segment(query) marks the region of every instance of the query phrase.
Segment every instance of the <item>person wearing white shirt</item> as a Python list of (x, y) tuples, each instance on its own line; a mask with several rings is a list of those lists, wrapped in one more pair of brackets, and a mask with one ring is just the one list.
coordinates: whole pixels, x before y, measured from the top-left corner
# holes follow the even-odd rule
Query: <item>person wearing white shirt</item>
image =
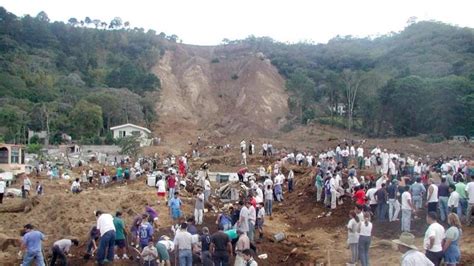
[(291, 192), (293, 191), (294, 175), (294, 174), (293, 170), (290, 170), (288, 174), (288, 191)]
[(247, 164), (247, 159), (246, 161), (247, 157), (247, 154), (246, 156), (245, 150), (244, 150), (241, 155), (242, 159), (241, 160), (241, 165), (245, 165), (246, 166)]
[(112, 262), (114, 258), (114, 254), (115, 232), (115, 227), (113, 221), (113, 216), (107, 213), (103, 213), (103, 212), (99, 210), (95, 212), (97, 219), (97, 229), (100, 233), (99, 245), (97, 253), (97, 261), (100, 266), (104, 263), (104, 259), (106, 259), (110, 262)]
[(331, 208), (332, 210), (336, 209), (336, 204), (338, 196), (339, 193), (337, 191), (338, 187), (337, 182), (334, 176), (331, 176), (329, 185), (330, 183), (331, 201)]
[(25, 196), (23, 197), (29, 196), (32, 184), (28, 176), (27, 175), (24, 179), (23, 184), (23, 189)]
[(440, 265), (443, 255), (442, 242), (445, 236), (445, 230), (442, 225), (437, 222), (438, 217), (436, 212), (428, 212), (426, 219), (426, 221), (429, 225), (428, 229), (426, 230), (423, 243), (427, 258), (436, 266)]
[(389, 173), (390, 175), (392, 180), (397, 178), (398, 172), (396, 163), (396, 159), (395, 158), (391, 158), (393, 159), (389, 162)]
[[(467, 211), (466, 214), (472, 214), (472, 210), (474, 207), (474, 180), (473, 180), (466, 185), (465, 189), (467, 196), (469, 200), (468, 201)], [(467, 225), (469, 226), (471, 223), (471, 219), (472, 215), (467, 215), (466, 220)]]
[(437, 211), (438, 201), (438, 185), (437, 187), (434, 183), (433, 177), (428, 180), (429, 188), (428, 186), (427, 197), (427, 202), (428, 212), (435, 212)]
[(308, 167), (312, 167), (313, 161), (313, 156), (310, 154), (309, 153), (306, 157), (307, 165)]
[(258, 203), (262, 203), (264, 202), (263, 191), (261, 187), (261, 183), (259, 187), (258, 185), (256, 189), (255, 188), (256, 194), (255, 198), (258, 205)]
[(264, 186), (266, 187), (269, 186), (273, 187), (273, 182), (270, 178), (270, 177), (267, 176), (264, 182)]
[(356, 151), (354, 146), (351, 146), (350, 149), (350, 154), (351, 158), (355, 158), (356, 156)]
[(454, 212), (458, 214), (459, 218), (461, 216), (462, 212), (462, 208), (460, 204), (459, 205), (460, 197), (460, 196), (456, 189), (455, 185), (450, 185), (449, 187), (450, 195), (448, 199), (448, 204), (447, 204), (450, 211), (450, 212)]
[(415, 209), (412, 199), (411, 193), (409, 191), (408, 187), (403, 187), (404, 191), (401, 196), (401, 209), (402, 213), (401, 218), (401, 231), (404, 232), (410, 232), (411, 216), (412, 213)]
[(245, 140), (242, 140), (240, 143), (241, 153), (245, 152), (246, 147), (246, 143)]
[(381, 150), (379, 146), (376, 146), (371, 152), (371, 154), (375, 154), (374, 155), (382, 153), (381, 152)]
[(247, 205), (248, 210), (249, 208), (249, 213), (248, 220), (249, 230), (247, 235), (252, 243), (253, 242), (254, 242), (255, 231), (256, 215), (256, 210), (254, 206), (248, 200)]
[(302, 153), (298, 153), (296, 156), (296, 160), (297, 164), (301, 166), (303, 163), (304, 157)]
[(357, 149), (357, 160), (359, 168), (359, 169), (363, 169), (364, 163), (364, 150), (360, 145)]
[(336, 154), (336, 161), (339, 162), (342, 160), (341, 155), (341, 150), (342, 152), (340, 145), (338, 144), (335, 151), (336, 152), (335, 156)]
[(72, 193), (77, 194), (75, 193), (79, 193), (81, 192), (81, 188), (79, 180), (79, 178), (76, 178), (74, 182), (72, 184), (70, 189)]
[(398, 239), (391, 241), (398, 245), (397, 246), (399, 251), (403, 253), (400, 265), (403, 266), (434, 266), (434, 264), (422, 253), (418, 251), (416, 246), (414, 245), (415, 241), (415, 236), (412, 234), (407, 232), (403, 232)]
[(371, 167), (372, 160), (371, 157), (367, 156), (364, 158), (364, 163), (365, 169), (370, 169)]
[(209, 201), (209, 197), (211, 194), (211, 190), (212, 188), (208, 177), (206, 177), (204, 181), (204, 194), (205, 202), (208, 202)]
[(3, 179), (3, 177), (0, 177), (0, 204), (3, 204), (3, 198), (5, 193), (6, 183)]
[(197, 225), (201, 225), (203, 221), (204, 202), (204, 195), (201, 190), (202, 189), (198, 189), (197, 192), (197, 194), (195, 198), (195, 207), (194, 212), (195, 220)]
[(376, 212), (377, 202), (375, 198), (375, 193), (376, 193), (378, 189), (375, 187), (371, 187), (373, 188), (369, 188), (366, 193), (366, 196), (369, 200), (369, 205), (372, 213), (375, 214)]
[(158, 180), (159, 179), (156, 184), (158, 198), (164, 198), (166, 195), (166, 183), (164, 179), (160, 176), (158, 176)]
[(369, 250), (371, 242), (371, 238), (372, 224), (370, 221), (370, 214), (368, 213), (364, 213), (364, 220), (359, 222), (359, 229), (358, 227), (359, 239), (358, 246), (359, 258), (361, 262), (361, 265), (366, 266), (370, 265), (369, 258)]
[(354, 265), (357, 263), (358, 259), (358, 246), (359, 238), (358, 229), (360, 220), (355, 211), (351, 211), (349, 214), (350, 218), (351, 218), (347, 225), (348, 232), (348, 236), (347, 243), (348, 244), (351, 251), (351, 259), (349, 263), (346, 265)]
[(382, 168), (381, 170), (383, 174), (387, 174), (388, 173), (389, 163), (389, 154), (388, 154), (386, 149), (385, 148), (383, 153), (381, 153), (382, 164)]

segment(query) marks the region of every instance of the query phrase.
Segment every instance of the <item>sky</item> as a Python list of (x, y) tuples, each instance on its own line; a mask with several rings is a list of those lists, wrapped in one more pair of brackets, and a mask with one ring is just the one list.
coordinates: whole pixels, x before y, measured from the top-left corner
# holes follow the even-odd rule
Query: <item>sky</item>
[(35, 16), (41, 11), (46, 11), (51, 21), (66, 21), (72, 17), (82, 20), (87, 16), (109, 22), (113, 17), (121, 17), (123, 21), (129, 21), (131, 26), (163, 32), (169, 35), (176, 34), (184, 43), (202, 45), (217, 45), (225, 38), (232, 40), (245, 38), (252, 34), (256, 36), (268, 36), (278, 41), (293, 43), (301, 41), (311, 41), (317, 43), (325, 43), (330, 39), (338, 35), (343, 36), (350, 35), (358, 37), (375, 36), (403, 30), (410, 17), (417, 17), (418, 21), (425, 20), (434, 20), (464, 27), (474, 27), (474, 17), (472, 13), (474, 6), (474, 0), (305, 0), (187, 0), (139, 0), (127, 1), (117, 0), (113, 1), (105, 0), (0, 0), (0, 5), (18, 16), (29, 15)]

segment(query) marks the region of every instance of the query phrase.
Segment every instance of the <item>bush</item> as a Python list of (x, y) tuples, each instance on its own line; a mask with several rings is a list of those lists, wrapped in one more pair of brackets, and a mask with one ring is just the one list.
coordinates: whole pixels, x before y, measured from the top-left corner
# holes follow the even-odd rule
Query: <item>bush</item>
[(215, 58), (211, 60), (211, 63), (218, 63), (221, 61), (217, 58)]
[(234, 74), (231, 76), (232, 80), (236, 80), (240, 77), (236, 74)]
[(104, 143), (107, 145), (111, 145), (115, 144), (115, 138), (114, 140), (112, 132), (108, 132), (105, 136), (105, 137)]
[(37, 143), (33, 143), (28, 145), (27, 146), (27, 153), (40, 154), (42, 147), (42, 145)]

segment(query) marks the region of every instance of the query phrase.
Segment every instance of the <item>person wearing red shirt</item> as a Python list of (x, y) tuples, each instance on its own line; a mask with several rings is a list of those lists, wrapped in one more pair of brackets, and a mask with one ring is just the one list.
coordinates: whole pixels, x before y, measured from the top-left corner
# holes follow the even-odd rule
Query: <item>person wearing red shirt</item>
[(239, 179), (240, 182), (244, 182), (244, 177), (245, 173), (249, 170), (246, 167), (244, 168), (242, 168), (237, 172)]
[(362, 185), (360, 185), (356, 190), (353, 197), (354, 197), (355, 200), (357, 205), (364, 206), (366, 203), (366, 195)]
[(168, 198), (171, 199), (173, 197), (176, 190), (176, 179), (174, 174), (172, 174), (168, 177), (167, 181), (168, 189)]

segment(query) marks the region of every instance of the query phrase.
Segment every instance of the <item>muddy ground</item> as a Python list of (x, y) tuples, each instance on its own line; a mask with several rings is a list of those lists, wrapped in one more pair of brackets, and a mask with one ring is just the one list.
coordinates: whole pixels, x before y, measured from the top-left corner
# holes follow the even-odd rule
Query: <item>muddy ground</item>
[[(17, 265), (21, 262), (16, 257), (19, 248), (20, 230), (25, 223), (32, 223), (49, 237), (44, 246), (47, 254), (54, 240), (69, 237), (78, 237), (84, 244), (90, 227), (95, 223), (94, 210), (99, 209), (113, 213), (117, 210), (123, 210), (125, 223), (129, 226), (135, 215), (143, 212), (145, 203), (150, 203), (157, 209), (160, 215), (161, 230), (155, 235), (170, 234), (171, 221), (163, 202), (158, 204), (154, 188), (145, 186), (145, 178), (125, 184), (116, 184), (106, 188), (90, 187), (78, 195), (73, 195), (69, 192), (70, 182), (65, 180), (51, 181), (41, 178), (32, 177), (32, 181), (40, 180), (44, 183), (45, 194), (27, 207), (27, 212), (18, 209), (23, 200), (7, 198), (0, 208), (0, 265)], [(267, 254), (268, 258), (264, 260), (258, 259), (259, 265), (344, 265), (350, 255), (346, 243), (347, 232), (344, 225), (348, 222), (348, 211), (354, 207), (348, 200), (328, 217), (316, 218), (327, 211), (324, 206), (316, 201), (314, 189), (311, 185), (313, 172), (309, 168), (292, 166), (296, 175), (295, 191), (291, 193), (284, 192), (285, 201), (280, 204), (274, 203), (274, 214), (272, 219), (266, 219), (264, 240), (258, 244), (257, 254)], [(374, 222), (374, 236), (370, 253), (373, 265), (398, 265), (400, 255), (392, 246), (390, 240), (399, 238), (399, 222), (383, 223)], [(190, 163), (193, 168), (206, 161), (210, 163), (212, 171), (237, 171), (240, 166), (237, 151), (233, 150), (227, 153), (217, 152), (211, 156)], [(474, 265), (474, 228), (464, 228), (464, 236), (461, 242), (463, 265)], [(93, 261), (85, 262), (82, 258), (85, 248), (83, 244), (72, 251), (75, 257), (71, 259), (71, 265), (93, 265)], [(416, 245), (421, 247), (422, 239), (426, 226), (423, 218), (412, 223), (416, 237)], [(255, 170), (261, 165), (267, 165), (274, 161), (258, 156), (249, 157), (249, 170)], [(208, 212), (205, 216), (205, 225), (213, 231), (217, 229), (215, 223), (216, 213)], [(187, 216), (191, 216), (193, 203), (189, 194), (183, 193), (182, 197), (185, 203), (184, 210)], [(286, 233), (286, 239), (278, 243), (273, 242), (273, 235), (280, 232)], [(135, 261), (116, 261), (114, 265), (136, 265)], [(296, 252), (290, 253), (296, 248)]]

